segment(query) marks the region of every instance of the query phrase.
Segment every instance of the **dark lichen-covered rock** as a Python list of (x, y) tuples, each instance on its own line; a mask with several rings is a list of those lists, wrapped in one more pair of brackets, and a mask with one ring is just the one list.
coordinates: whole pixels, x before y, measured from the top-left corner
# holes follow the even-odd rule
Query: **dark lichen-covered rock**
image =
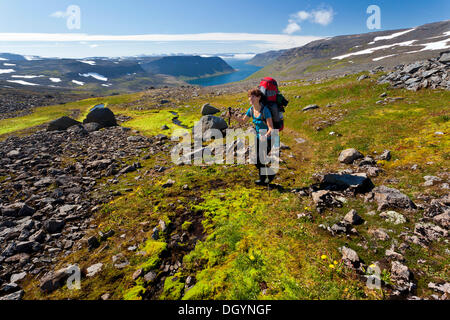
[(47, 126), (47, 131), (64, 131), (73, 126), (77, 125), (81, 125), (81, 123), (69, 117), (65, 116), (62, 117), (49, 123), (48, 128)]
[(113, 127), (118, 125), (114, 114), (109, 108), (99, 108), (101, 109), (96, 109), (92, 111), (88, 114), (86, 118), (83, 122), (83, 124), (94, 123), (98, 123), (102, 128), (107, 127)]

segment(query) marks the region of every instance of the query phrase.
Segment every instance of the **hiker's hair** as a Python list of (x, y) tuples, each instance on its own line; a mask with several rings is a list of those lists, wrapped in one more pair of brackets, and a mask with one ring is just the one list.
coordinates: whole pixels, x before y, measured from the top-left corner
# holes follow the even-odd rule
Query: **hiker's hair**
[(260, 97), (260, 98), (263, 97), (263, 93), (257, 88), (253, 89), (252, 89), (248, 91), (248, 95), (249, 97), (253, 95), (253, 96)]

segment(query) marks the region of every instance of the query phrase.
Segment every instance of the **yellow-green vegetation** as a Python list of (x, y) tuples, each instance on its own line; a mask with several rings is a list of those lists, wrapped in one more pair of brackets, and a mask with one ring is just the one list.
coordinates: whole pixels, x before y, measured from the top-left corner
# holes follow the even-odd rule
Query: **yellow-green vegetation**
[(160, 300), (177, 300), (181, 299), (183, 293), (184, 283), (184, 279), (179, 277), (182, 275), (178, 273), (173, 276), (169, 277), (166, 278), (164, 284), (164, 289), (160, 297)]
[[(450, 92), (441, 90), (391, 90), (385, 85), (377, 85), (374, 79), (357, 82), (358, 74), (311, 85), (300, 80), (281, 86), (281, 91), (290, 102), (285, 115), (286, 127), (281, 141), (291, 147), (281, 155), (284, 160), (276, 181), (282, 188), (271, 190), (252, 184), (257, 177), (255, 168), (246, 165), (176, 166), (171, 163), (169, 154), (157, 154), (146, 160), (140, 160), (145, 171), (158, 164), (170, 168), (163, 173), (151, 173), (136, 181), (141, 172), (130, 173), (120, 179), (119, 184), (106, 186), (111, 191), (133, 189), (103, 206), (94, 218), (99, 230), (115, 229), (126, 235), (123, 239), (117, 235), (107, 240), (108, 248), (90, 253), (85, 248), (61, 259), (61, 266), (75, 262), (84, 267), (100, 262), (107, 266), (96, 278), (83, 280), (81, 292), (76, 293), (61, 289), (47, 297), (38, 291), (36, 282), (30, 281), (25, 289), (27, 299), (62, 298), (97, 299), (107, 291), (113, 299), (139, 299), (143, 297), (155, 299), (384, 299), (385, 292), (367, 288), (354, 271), (343, 266), (338, 248), (344, 245), (355, 250), (367, 265), (383, 260), (385, 251), (392, 241), (374, 241), (367, 232), (374, 226), (389, 229), (391, 238), (398, 238), (401, 233), (412, 229), (422, 213), (400, 212), (408, 218), (407, 224), (395, 226), (375, 216), (365, 214), (377, 208), (376, 203), (365, 203), (361, 197), (348, 198), (344, 206), (318, 214), (310, 197), (299, 197), (290, 191), (294, 188), (308, 187), (312, 182), (311, 175), (317, 172), (332, 172), (348, 168), (337, 161), (340, 151), (347, 148), (355, 148), (366, 155), (391, 150), (393, 160), (378, 162), (384, 172), (371, 180), (376, 186), (385, 185), (399, 189), (413, 199), (420, 193), (439, 197), (444, 192), (437, 187), (423, 187), (423, 177), (448, 170), (449, 162)], [(111, 97), (69, 104), (58, 112), (67, 112), (77, 106), (83, 115), (89, 107), (98, 102), (107, 102), (112, 111), (134, 118), (125, 125), (148, 135), (173, 133), (172, 111), (177, 113), (181, 122), (190, 128), (200, 116), (200, 106), (207, 102), (224, 110), (230, 106), (244, 111), (248, 108), (246, 92), (233, 94), (201, 96), (180, 101), (180, 108), (149, 108), (157, 103), (141, 94)], [(448, 281), (450, 262), (443, 243), (435, 243), (429, 249), (414, 245), (404, 254), (408, 265), (418, 278), (418, 295), (429, 295), (428, 282)], [(360, 236), (334, 237), (317, 226), (322, 223), (330, 225), (340, 220), (350, 209), (355, 209), (368, 223), (355, 227)], [(54, 107), (36, 109), (35, 113), (20, 127), (20, 117), (13, 126), (6, 123), (6, 133), (60, 116)], [(162, 292), (153, 292), (153, 284), (145, 284), (141, 278), (133, 281), (132, 274), (139, 268), (157, 273), (163, 284)], [(172, 235), (186, 233), (198, 239), (191, 250), (187, 243), (177, 242), (177, 252), (169, 246)], [(117, 271), (111, 264), (111, 256), (120, 253), (126, 254), (131, 266)], [(158, 226), (160, 219), (170, 226), (158, 241), (151, 239), (152, 229)], [(179, 259), (184, 264), (170, 275), (163, 272), (164, 263), (171, 263)], [(377, 104), (382, 92), (387, 92), (388, 97), (403, 97), (396, 101)], [(389, 265), (382, 267), (382, 280), (390, 282), (390, 270)], [(196, 278), (193, 287), (185, 291), (185, 279), (189, 276)], [(310, 104), (318, 104), (321, 108), (303, 113), (302, 108)], [(138, 252), (127, 252), (126, 247), (140, 243)], [(169, 188), (161, 187), (169, 178), (177, 182)], [(329, 119), (335, 119), (318, 131), (318, 124)], [(300, 213), (310, 214), (314, 219), (298, 218)], [(165, 123), (171, 128), (168, 132), (160, 129)], [(426, 267), (416, 262), (421, 259), (428, 261)], [(305, 143), (296, 143), (297, 138), (306, 139)], [(136, 104), (144, 106), (144, 110), (136, 110)], [(392, 178), (398, 179), (398, 183), (385, 181)], [(419, 170), (409, 170), (416, 163)]]

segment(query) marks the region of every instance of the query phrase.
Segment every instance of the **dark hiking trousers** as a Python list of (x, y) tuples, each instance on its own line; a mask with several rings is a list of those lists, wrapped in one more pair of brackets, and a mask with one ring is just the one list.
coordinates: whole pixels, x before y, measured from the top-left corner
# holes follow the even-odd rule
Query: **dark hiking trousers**
[[(275, 177), (275, 175), (271, 175), (264, 172), (264, 170), (265, 169), (261, 170), (262, 168), (267, 168), (270, 163), (270, 162), (266, 161), (260, 161), (263, 159), (261, 159), (259, 154), (260, 150), (260, 148), (263, 143), (261, 142), (259, 137), (256, 137), (256, 151), (257, 161), (255, 165), (258, 170), (259, 177), (261, 181), (266, 182), (268, 177), (268, 183), (270, 183)], [(265, 155), (266, 158), (269, 153), (270, 153), (272, 146), (272, 144), (271, 137), (269, 137), (266, 142), (267, 146), (267, 151)], [(266, 162), (266, 164), (261, 163)]]

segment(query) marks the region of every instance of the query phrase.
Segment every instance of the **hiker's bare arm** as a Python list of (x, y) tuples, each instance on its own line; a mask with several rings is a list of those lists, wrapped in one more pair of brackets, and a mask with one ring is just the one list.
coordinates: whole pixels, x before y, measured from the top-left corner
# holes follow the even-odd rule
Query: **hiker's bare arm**
[(238, 116), (233, 116), (234, 119), (242, 123), (248, 121), (249, 117), (245, 114)]
[(268, 137), (270, 137), (272, 133), (272, 132), (274, 129), (273, 122), (272, 118), (268, 118), (267, 121), (267, 125), (269, 129), (266, 134), (265, 136)]

